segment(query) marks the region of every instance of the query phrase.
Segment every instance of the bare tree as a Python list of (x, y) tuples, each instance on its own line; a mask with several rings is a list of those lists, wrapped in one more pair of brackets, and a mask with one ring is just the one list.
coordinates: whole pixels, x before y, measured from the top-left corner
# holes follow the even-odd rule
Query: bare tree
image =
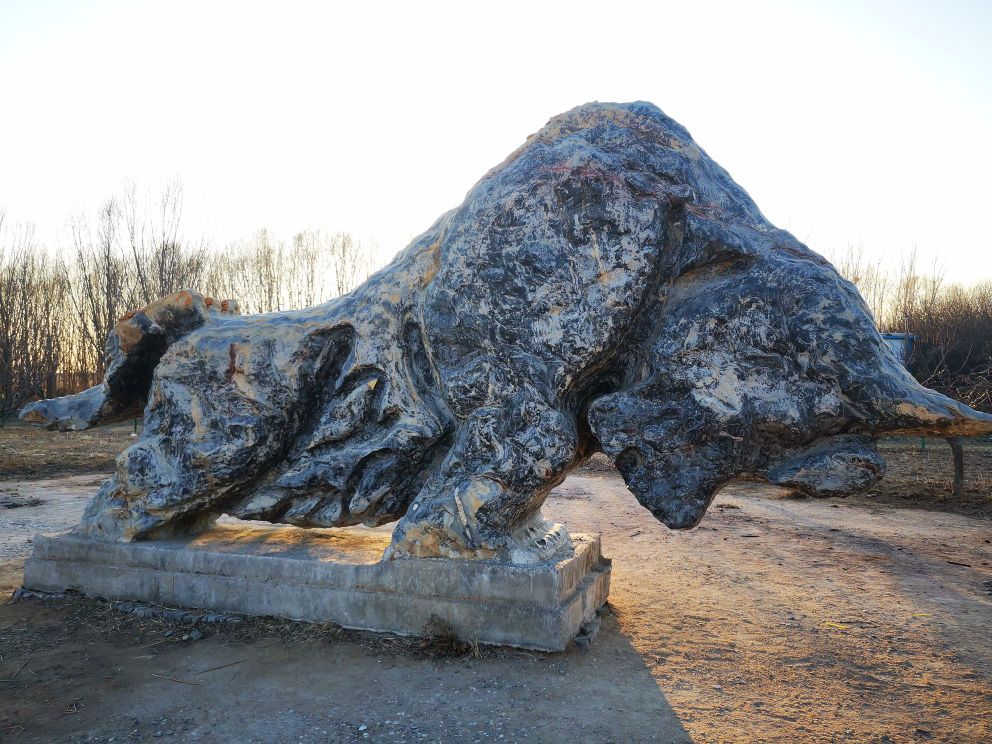
[(329, 242), (326, 236), (319, 230), (308, 229), (300, 232), (294, 236), (292, 249), (288, 257), (288, 270), (291, 277), (288, 288), (288, 302), (290, 307), (301, 308), (315, 305), (323, 302), (333, 295), (329, 261)]
[(66, 317), (64, 280), (53, 262), (38, 246), (31, 225), (8, 228), (0, 211), (0, 420), (11, 414), (32, 396), (55, 395), (58, 388), (58, 373), (66, 340), (63, 330)]
[(865, 256), (863, 246), (849, 245), (845, 253), (833, 257), (834, 263), (839, 272), (857, 286), (878, 325), (883, 327), (888, 311), (890, 284), (888, 277), (882, 269), (879, 259), (872, 263)]
[(70, 298), (73, 306), (76, 331), (86, 346), (90, 363), (96, 376), (101, 376), (105, 369), (103, 350), (108, 335), (120, 317), (137, 304), (137, 288), (134, 273), (120, 244), (121, 211), (116, 199), (109, 199), (99, 210), (95, 232), (85, 218), (78, 216), (69, 221), (73, 248), (72, 260), (64, 265), (66, 281), (72, 288)]
[(207, 260), (205, 246), (202, 241), (194, 242), (185, 240), (180, 231), (183, 197), (182, 185), (177, 181), (165, 184), (156, 200), (147, 197), (143, 202), (136, 198), (136, 185), (126, 182), (121, 195), (121, 215), (127, 236), (131, 262), (133, 263), (137, 293), (142, 305), (181, 289), (199, 287), (205, 272)]
[(50, 396), (74, 392), (96, 383), (105, 371), (104, 347), (112, 328), (126, 313), (182, 288), (202, 289), (221, 299), (236, 299), (246, 313), (259, 313), (311, 306), (353, 290), (371, 271), (374, 248), (343, 232), (331, 234), (312, 229), (299, 232), (288, 245), (264, 229), (219, 251), (208, 251), (203, 241), (189, 241), (182, 233), (182, 188), (178, 182), (167, 184), (156, 197), (141, 196), (133, 183), (103, 204), (93, 219), (78, 215), (68, 221), (69, 251), (54, 259), (37, 242), (30, 226), (10, 230), (0, 212), (0, 418), (36, 395)]
[(349, 292), (369, 276), (372, 266), (373, 246), (355, 240), (350, 234), (341, 232), (329, 236), (318, 230), (306, 230), (296, 234), (289, 246), (263, 228), (250, 238), (231, 244), (210, 256), (206, 273), (206, 289), (215, 296), (236, 299), (244, 312), (250, 313), (269, 312), (310, 306)]
[(371, 246), (364, 245), (356, 240), (348, 233), (338, 233), (334, 237), (331, 244), (331, 257), (334, 273), (337, 295), (342, 295), (351, 291), (367, 278), (371, 272), (372, 263), (371, 259), (372, 253)]
[(178, 182), (165, 184), (156, 200), (148, 196), (139, 200), (135, 184), (125, 184), (120, 194), (106, 201), (98, 212), (95, 227), (82, 215), (70, 220), (69, 227), (73, 249), (70, 259), (64, 262), (64, 278), (70, 288), (69, 297), (73, 307), (74, 331), (83, 347), (77, 355), (80, 369), (91, 370), (93, 378), (101, 376), (105, 368), (103, 350), (108, 334), (124, 314), (180, 289), (197, 287), (202, 283), (207, 261), (206, 247), (203, 243), (185, 240), (180, 230), (182, 210), (182, 188)]
[[(942, 273), (936, 261), (926, 275), (918, 271), (916, 250), (904, 256), (894, 280), (887, 277), (878, 267), (867, 264), (860, 249), (849, 248), (847, 253), (835, 262), (838, 270), (856, 284), (870, 306), (881, 330), (912, 333), (915, 338), (913, 353), (908, 361), (909, 368), (920, 382), (980, 410), (992, 411), (992, 281), (966, 288), (944, 283)], [(954, 468), (953, 495), (958, 498), (964, 494), (965, 479), (963, 442), (958, 439), (948, 439)]]
[(273, 240), (268, 231), (263, 228), (249, 239), (230, 244), (210, 257), (209, 266), (206, 273), (207, 291), (218, 297), (236, 299), (242, 310), (247, 313), (263, 313), (286, 309), (283, 296), (283, 289), (285, 282), (285, 246), (280, 242)]

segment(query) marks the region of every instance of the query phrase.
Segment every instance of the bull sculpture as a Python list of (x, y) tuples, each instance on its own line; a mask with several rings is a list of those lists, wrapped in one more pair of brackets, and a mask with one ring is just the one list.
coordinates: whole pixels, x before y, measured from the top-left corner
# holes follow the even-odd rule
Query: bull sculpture
[(307, 310), (247, 316), (190, 290), (173, 294), (121, 320), (109, 338), (106, 382), (81, 394), (29, 404), (21, 417), (56, 428), (83, 429), (144, 413), (144, 429), (87, 509), (78, 531), (96, 538), (126, 542), (200, 530), (221, 514), (315, 528), (399, 521), (389, 555), (542, 561), (569, 551), (567, 531), (541, 518), (540, 504), (570, 470), (600, 449), (611, 458), (638, 501), (671, 529), (695, 527), (721, 485), (745, 473), (820, 496), (862, 489), (881, 477), (884, 466), (873, 441), (882, 434), (965, 436), (992, 433), (992, 418), (917, 384), (888, 349), (856, 288), (792, 235), (769, 224), (746, 193), (675, 122), (650, 103), (584, 105), (556, 117), (474, 186), (461, 206), (449, 212), (356, 291)]

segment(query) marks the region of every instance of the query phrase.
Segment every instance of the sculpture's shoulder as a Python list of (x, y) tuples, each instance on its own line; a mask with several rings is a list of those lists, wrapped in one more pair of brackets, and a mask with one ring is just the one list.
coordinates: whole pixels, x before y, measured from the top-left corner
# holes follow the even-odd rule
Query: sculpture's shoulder
[[(458, 397), (476, 400), (475, 387), (488, 391), (481, 401), (543, 373), (554, 394), (564, 392), (590, 369), (600, 366), (657, 300), (658, 289), (691, 260), (681, 257), (688, 221), (705, 225), (701, 251), (714, 242), (739, 242), (730, 234), (739, 224), (754, 229), (771, 229), (747, 194), (697, 146), (688, 131), (649, 102), (624, 103), (589, 103), (557, 115), (472, 188), (439, 239), (439, 268), (424, 292), (423, 315), (439, 367), (451, 370), (450, 379), (473, 379), (459, 389)], [(494, 381), (493, 368), (520, 372), (521, 380)], [(484, 369), (478, 380), (469, 370)]]

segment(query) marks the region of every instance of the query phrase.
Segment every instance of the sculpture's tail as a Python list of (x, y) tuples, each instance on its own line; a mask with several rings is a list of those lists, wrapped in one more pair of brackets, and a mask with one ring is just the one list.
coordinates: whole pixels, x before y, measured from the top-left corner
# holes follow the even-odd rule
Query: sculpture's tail
[(238, 313), (236, 301), (228, 300), (219, 303), (192, 290), (183, 290), (155, 301), (140, 310), (126, 314), (111, 331), (106, 345), (107, 369), (103, 383), (74, 395), (38, 401), (27, 405), (19, 412), (22, 420), (56, 430), (79, 430), (123, 420), (138, 415), (144, 407), (155, 367), (168, 347), (181, 337), (204, 325)]

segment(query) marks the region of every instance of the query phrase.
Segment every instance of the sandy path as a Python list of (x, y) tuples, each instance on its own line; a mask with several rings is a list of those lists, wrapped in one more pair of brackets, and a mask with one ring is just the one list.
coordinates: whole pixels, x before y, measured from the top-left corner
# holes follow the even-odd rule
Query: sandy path
[(700, 741), (790, 738), (912, 741), (932, 737), (946, 741), (987, 741), (992, 735), (992, 591), (992, 532), (989, 523), (949, 514), (912, 510), (875, 510), (846, 503), (784, 500), (755, 496), (754, 486), (723, 494), (697, 531), (673, 533), (644, 517), (619, 480), (576, 477), (562, 486), (561, 495), (575, 496), (563, 512), (574, 526), (595, 523), (597, 514), (607, 514), (603, 543), (615, 559), (611, 603), (617, 607), (622, 632), (644, 659), (685, 728)]
[[(77, 524), (88, 500), (107, 477), (103, 475), (86, 474), (59, 478), (39, 480), (0, 480), (0, 503), (6, 506), (0, 506), (0, 561), (25, 557), (31, 553), (31, 540), (34, 534), (56, 532), (65, 530)], [(21, 505), (35, 502), (41, 502), (36, 505)]]
[[(373, 652), (350, 643), (234, 642), (218, 634), (194, 643), (166, 644), (149, 653), (146, 639), (83, 640), (59, 637), (59, 608), (33, 602), (0, 606), (0, 639), (50, 631), (52, 651), (33, 658), (23, 681), (0, 691), (0, 730), (26, 741), (75, 740), (87, 735), (118, 741), (588, 741), (986, 741), (992, 739), (992, 533), (989, 522), (944, 513), (872, 507), (866, 500), (817, 502), (778, 499), (750, 485), (723, 493), (697, 531), (671, 533), (640, 508), (615, 475), (571, 476), (550, 498), (546, 511), (576, 530), (599, 530), (614, 566), (611, 600), (617, 617), (608, 619), (590, 651), (551, 655), (502, 652), (492, 659), (426, 660), (403, 653)], [(75, 520), (92, 485), (35, 482), (59, 508), (25, 507), (0, 514), (3, 550), (24, 553), (30, 546), (6, 534), (28, 522), (59, 528)], [(201, 677), (198, 687), (152, 677), (153, 672), (185, 679), (194, 671), (241, 659), (247, 661)], [(8, 561), (0, 580), (15, 583), (19, 561)], [(20, 659), (3, 659), (0, 677), (11, 673)], [(74, 702), (80, 713), (60, 713)]]

